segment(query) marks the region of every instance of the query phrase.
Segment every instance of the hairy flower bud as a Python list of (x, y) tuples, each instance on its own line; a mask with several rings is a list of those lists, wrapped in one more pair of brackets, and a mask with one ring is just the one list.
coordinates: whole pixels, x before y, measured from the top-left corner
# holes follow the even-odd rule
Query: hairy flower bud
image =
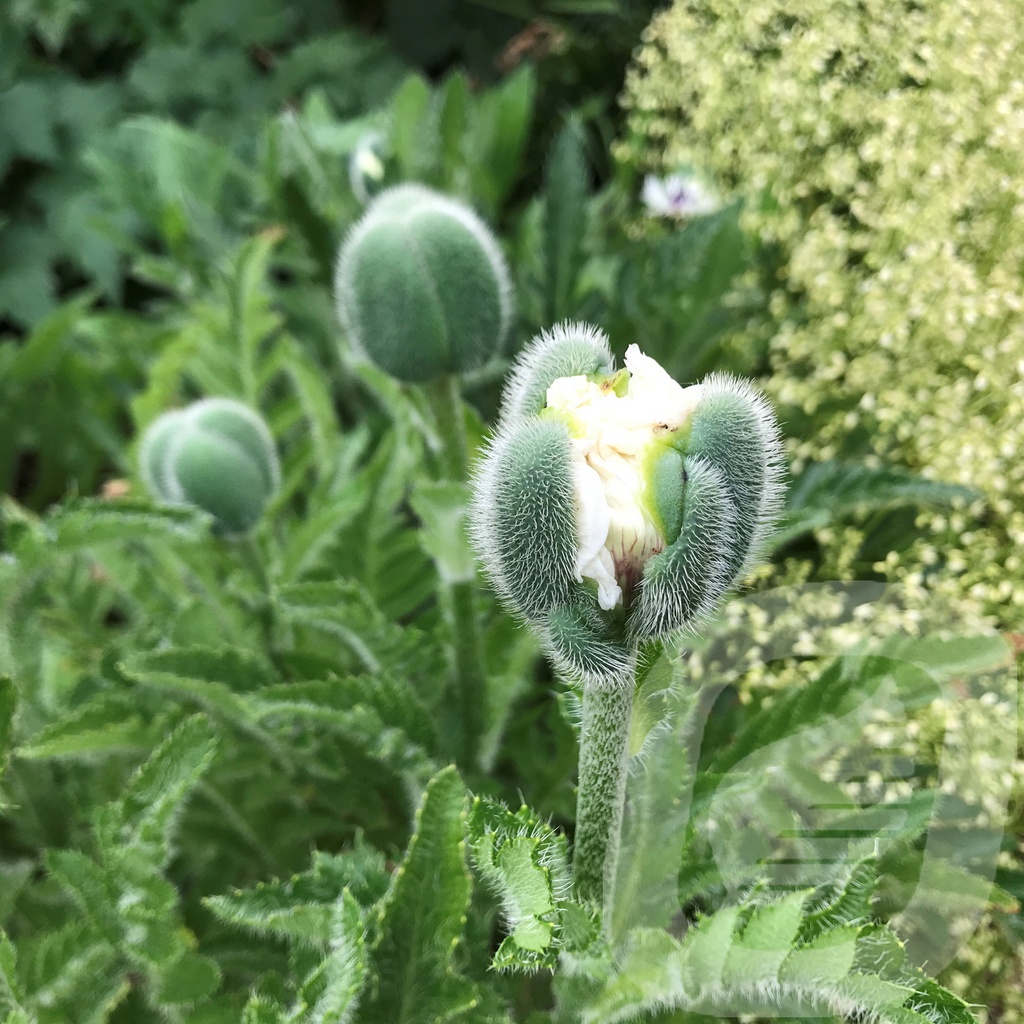
[(263, 420), (248, 407), (230, 399), (212, 398), (199, 401), (183, 409), (165, 413), (151, 424), (141, 442), (139, 458), (141, 474), (147, 487), (156, 499), (172, 504), (192, 504), (213, 515), (216, 530), (224, 536), (245, 533), (255, 525), (279, 485), (280, 473), (277, 453), (269, 430)]
[(685, 389), (633, 344), (626, 352), (624, 370), (614, 371), (606, 337), (587, 325), (565, 324), (536, 338), (518, 360), (506, 388), (499, 426), (476, 479), (473, 514), (475, 546), (502, 600), (533, 624), (557, 663), (585, 677), (614, 676), (630, 663), (634, 646), (645, 640), (695, 628), (753, 564), (778, 511), (782, 493), (780, 447), (775, 419), (763, 399), (747, 384), (718, 374)]
[(506, 265), (495, 237), (475, 213), (465, 205), (422, 186), (410, 184), (389, 189), (377, 197), (343, 242), (336, 269), (335, 295), (339, 317), (353, 347), (390, 375), (405, 381), (422, 382), (444, 374), (455, 374), (478, 369), (499, 351), (510, 323), (512, 286)]

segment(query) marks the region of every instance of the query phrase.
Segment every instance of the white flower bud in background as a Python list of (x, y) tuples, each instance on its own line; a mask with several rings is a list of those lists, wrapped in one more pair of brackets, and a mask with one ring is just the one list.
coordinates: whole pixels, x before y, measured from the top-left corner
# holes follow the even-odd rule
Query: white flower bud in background
[(386, 163), (388, 155), (387, 141), (381, 132), (371, 131), (364, 134), (358, 141), (349, 158), (348, 169), (349, 182), (353, 193), (360, 203), (365, 206), (384, 188), (387, 169)]

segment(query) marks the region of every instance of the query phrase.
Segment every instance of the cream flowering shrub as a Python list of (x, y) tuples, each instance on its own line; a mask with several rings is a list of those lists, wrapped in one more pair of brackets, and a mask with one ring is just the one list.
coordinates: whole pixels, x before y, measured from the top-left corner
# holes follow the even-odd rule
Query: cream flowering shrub
[[(789, 631), (794, 648), (851, 643), (859, 629), (877, 637), (893, 630), (930, 634), (929, 612), (939, 606), (951, 623), (969, 632), (993, 624), (1019, 635), (1024, 617), (1024, 160), (1024, 6), (1016, 0), (950, 0), (926, 4), (868, 0), (677, 0), (649, 29), (625, 88), (631, 133), (619, 153), (650, 174), (689, 164), (706, 170), (724, 192), (743, 197), (746, 227), (776, 249), (781, 265), (769, 323), (751, 324), (750, 334), (770, 337), (767, 389), (779, 404), (797, 470), (809, 458), (854, 457), (901, 463), (926, 476), (977, 488), (984, 502), (969, 510), (921, 513), (918, 524), (927, 538), (870, 568), (895, 585), (899, 603), (866, 610), (872, 620), (822, 627), (823, 598), (811, 591), (778, 617), (740, 600), (724, 610), (726, 624), (769, 645)], [(1022, 962), (992, 913), (944, 976), (950, 985), (990, 1009), (989, 1019), (1019, 1020), (1024, 1012), (1018, 993)], [(864, 738), (895, 737), (913, 758), (992, 719), (994, 699), (1011, 729), (1015, 703), (1011, 670), (994, 693), (932, 703), (909, 723), (873, 721)], [(1012, 773), (1008, 829), (1020, 822), (1023, 762), (992, 766), (981, 744), (952, 744), (944, 756), (982, 808), (998, 811)], [(825, 565), (791, 562), (764, 583), (859, 578), (864, 567), (852, 564), (862, 533), (852, 525), (822, 537)], [(743, 700), (756, 688), (783, 691), (807, 676), (798, 659), (765, 667), (761, 643), (725, 655), (736, 666), (747, 661)], [(1018, 869), (1020, 852), (1003, 854)]]
[(884, 567), (891, 580), (929, 565), (940, 567), (931, 584), (1013, 626), (1024, 613), (1024, 226), (1024, 7), (1015, 0), (957, 0), (925, 4), (871, 0), (679, 0), (651, 25), (626, 87), (633, 136), (621, 151), (652, 172), (689, 164), (707, 169), (725, 190), (746, 196), (746, 226), (777, 247), (782, 259), (781, 285), (773, 298), (770, 389), (789, 417), (807, 424), (793, 450), (796, 459), (867, 453), (905, 464), (929, 477), (976, 487), (985, 496), (986, 516), (930, 516), (932, 538)]

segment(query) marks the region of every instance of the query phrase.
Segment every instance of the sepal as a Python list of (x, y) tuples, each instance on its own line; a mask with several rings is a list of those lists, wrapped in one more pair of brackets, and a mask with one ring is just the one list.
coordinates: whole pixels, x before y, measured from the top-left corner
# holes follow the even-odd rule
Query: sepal
[(512, 610), (531, 620), (541, 619), (550, 609), (569, 603), (576, 584), (574, 575), (578, 544), (576, 500), (571, 465), (571, 450), (568, 429), (560, 422), (536, 420), (513, 425), (493, 438), (477, 476), (471, 513), (471, 529), (474, 545), (497, 592)]
[(691, 629), (709, 615), (733, 582), (734, 576), (729, 569), (736, 515), (723, 474), (702, 456), (686, 458), (686, 478), (681, 531), (675, 542), (662, 553), (653, 557), (646, 565), (637, 601), (631, 611), (629, 622), (630, 633), (637, 639), (659, 637), (678, 630)]
[(538, 415), (545, 408), (547, 391), (552, 382), (561, 377), (595, 374), (609, 374), (613, 372), (614, 362), (607, 336), (597, 328), (588, 324), (566, 321), (536, 336), (519, 355), (512, 368), (503, 393), (501, 406), (500, 425), (506, 425), (522, 418)]
[(721, 472), (736, 513), (728, 557), (728, 571), (739, 579), (754, 567), (769, 533), (780, 513), (784, 491), (781, 444), (775, 415), (763, 396), (747, 382), (726, 375), (712, 374), (703, 382), (701, 400), (691, 421), (687, 454), (704, 458)]
[(559, 669), (583, 681), (603, 685), (616, 685), (630, 677), (634, 663), (634, 655), (631, 647), (614, 629), (607, 616), (582, 597), (581, 587), (581, 600), (573, 605), (556, 608), (550, 611), (541, 630), (541, 641)]

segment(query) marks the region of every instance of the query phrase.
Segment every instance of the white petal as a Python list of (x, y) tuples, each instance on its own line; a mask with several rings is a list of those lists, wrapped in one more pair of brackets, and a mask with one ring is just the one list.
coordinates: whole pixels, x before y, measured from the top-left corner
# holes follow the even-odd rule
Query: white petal
[(589, 565), (603, 548), (607, 539), (610, 522), (610, 512), (603, 484), (597, 472), (585, 462), (582, 456), (574, 446), (573, 473), (579, 508), (578, 523), (578, 535), (579, 547), (576, 564), (577, 580), (582, 578), (584, 566)]

